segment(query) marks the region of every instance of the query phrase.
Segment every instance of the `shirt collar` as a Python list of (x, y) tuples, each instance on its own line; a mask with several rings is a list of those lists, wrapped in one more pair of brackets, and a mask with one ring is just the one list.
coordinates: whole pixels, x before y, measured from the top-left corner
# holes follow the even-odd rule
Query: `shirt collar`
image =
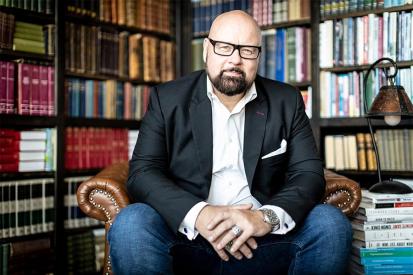
[[(241, 101), (245, 101), (245, 105), (246, 104), (253, 100), (257, 97), (257, 93), (255, 83), (255, 81), (254, 81), (250, 88), (247, 91)], [(219, 100), (217, 96), (214, 94), (212, 86), (212, 83), (208, 75), (207, 76), (207, 95), (211, 102), (212, 102), (213, 98), (215, 98)]]

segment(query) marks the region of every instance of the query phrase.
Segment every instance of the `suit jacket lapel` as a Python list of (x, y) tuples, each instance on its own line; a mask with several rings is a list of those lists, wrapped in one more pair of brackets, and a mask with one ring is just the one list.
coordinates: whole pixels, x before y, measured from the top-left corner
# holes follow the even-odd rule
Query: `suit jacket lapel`
[(266, 120), (267, 122), (268, 108), (264, 95), (262, 86), (259, 81), (258, 75), (256, 79), (257, 98), (246, 105), (245, 114), (244, 141), (244, 146), (243, 157), (245, 170), (248, 183), (250, 188), (251, 188), (253, 178), (255, 171), (260, 155), (265, 132)]
[(209, 183), (212, 175), (213, 140), (212, 142), (212, 115), (211, 102), (207, 96), (206, 85), (206, 73), (204, 72), (200, 77), (194, 88), (194, 93), (189, 110), (192, 131), (197, 150), (198, 159), (199, 159), (201, 171), (206, 171), (205, 177), (206, 177)]

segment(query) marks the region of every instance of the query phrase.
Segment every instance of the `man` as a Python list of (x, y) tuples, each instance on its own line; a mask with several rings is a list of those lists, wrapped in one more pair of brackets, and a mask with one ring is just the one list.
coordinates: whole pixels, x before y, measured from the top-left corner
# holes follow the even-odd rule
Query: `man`
[(325, 186), (322, 164), (317, 155), (314, 139), (299, 91), (289, 85), (257, 76), (261, 39), (260, 29), (252, 17), (241, 11), (231, 11), (216, 18), (203, 45), (203, 57), (206, 64), (206, 72), (195, 72), (190, 75), (154, 88), (130, 165), (128, 191), (139, 203), (133, 204), (122, 210), (113, 224), (108, 237), (113, 270), (117, 274), (256, 274), (339, 274), (345, 271), (351, 244), (351, 227), (341, 211), (329, 205), (319, 205)]

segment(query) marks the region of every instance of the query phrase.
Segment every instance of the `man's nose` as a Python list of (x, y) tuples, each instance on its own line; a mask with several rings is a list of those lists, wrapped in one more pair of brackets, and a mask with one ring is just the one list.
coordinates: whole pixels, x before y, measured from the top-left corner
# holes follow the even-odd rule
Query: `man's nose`
[(239, 49), (235, 49), (231, 56), (229, 56), (230, 62), (234, 64), (238, 64), (242, 62), (242, 59), (240, 55)]

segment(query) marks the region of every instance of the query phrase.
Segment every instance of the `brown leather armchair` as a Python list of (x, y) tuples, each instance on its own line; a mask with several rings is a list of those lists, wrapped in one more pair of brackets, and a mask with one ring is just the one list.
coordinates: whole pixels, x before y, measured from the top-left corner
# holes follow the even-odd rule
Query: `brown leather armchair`
[[(82, 210), (88, 216), (105, 222), (106, 234), (120, 210), (128, 205), (130, 201), (125, 185), (128, 175), (128, 162), (124, 162), (107, 167), (95, 176), (84, 182), (80, 185), (77, 191), (77, 198), (79, 206)], [(354, 181), (325, 169), (326, 188), (323, 202), (334, 205), (339, 208), (348, 216), (352, 215), (358, 208), (361, 200), (361, 191), (359, 185)], [(105, 252), (104, 274), (111, 274), (111, 266), (108, 243), (106, 241)]]

